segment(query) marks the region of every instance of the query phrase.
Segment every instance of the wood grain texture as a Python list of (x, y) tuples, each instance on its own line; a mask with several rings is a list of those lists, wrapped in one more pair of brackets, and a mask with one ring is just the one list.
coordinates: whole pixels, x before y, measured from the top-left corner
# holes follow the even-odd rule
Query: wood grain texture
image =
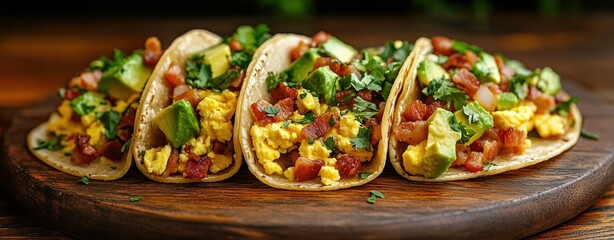
[[(584, 100), (579, 106), (585, 116), (585, 129), (600, 133), (600, 141), (580, 140), (577, 146), (555, 158), (537, 165), (495, 176), (465, 181), (442, 183), (414, 183), (405, 180), (388, 165), (380, 177), (368, 184), (350, 189), (319, 193), (286, 191), (270, 188), (253, 177), (244, 165), (235, 177), (222, 182), (179, 185), (161, 184), (148, 180), (134, 168), (122, 179), (110, 182), (94, 181), (87, 185), (79, 184), (79, 179), (52, 169), (31, 155), (25, 148), (25, 133), (34, 126), (44, 121), (57, 102), (50, 101), (19, 111), (5, 133), (3, 146), (5, 153), (0, 169), (5, 189), (22, 205), (27, 212), (46, 224), (78, 237), (97, 238), (154, 238), (159, 239), (173, 237), (198, 238), (366, 238), (442, 238), (453, 236), (460, 238), (520, 238), (548, 229), (577, 215), (599, 200), (614, 180), (612, 152), (614, 148), (614, 133), (609, 130), (614, 116), (613, 108), (577, 85), (568, 81), (564, 84), (571, 94)], [(380, 190), (386, 197), (373, 205), (365, 203), (371, 189)], [(129, 202), (131, 196), (142, 196), (142, 201)]]

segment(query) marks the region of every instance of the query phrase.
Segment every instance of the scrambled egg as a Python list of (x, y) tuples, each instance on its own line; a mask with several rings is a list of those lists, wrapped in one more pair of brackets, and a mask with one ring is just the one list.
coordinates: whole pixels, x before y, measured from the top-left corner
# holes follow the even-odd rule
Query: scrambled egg
[[(225, 154), (215, 154), (212, 150), (211, 138), (209, 137), (204, 138), (203, 136), (199, 136), (199, 137), (191, 139), (183, 146), (188, 146), (191, 148), (191, 152), (198, 155), (206, 155), (210, 157), (212, 161), (212, 166), (208, 169), (212, 173), (216, 173), (223, 170), (227, 168), (232, 164), (233, 160), (231, 153)], [(179, 161), (178, 172), (181, 173), (185, 172), (185, 166), (189, 159), (188, 154), (183, 147), (179, 157)]]
[(565, 119), (559, 115), (541, 114), (537, 114), (534, 118), (535, 127), (539, 135), (543, 138), (554, 136), (559, 136), (565, 134)]
[(166, 169), (167, 163), (172, 151), (170, 144), (168, 144), (163, 147), (154, 148), (147, 150), (144, 157), (144, 162), (148, 172), (153, 173), (157, 175), (161, 175), (164, 171)]
[(211, 140), (228, 141), (232, 138), (232, 124), (230, 120), (235, 112), (237, 100), (237, 93), (227, 90), (225, 90), (219, 94), (209, 90), (204, 91), (200, 91), (199, 94), (203, 98), (197, 107), (200, 115), (200, 125), (201, 127), (200, 134), (204, 136), (210, 136)]
[(294, 177), (295, 167), (290, 167), (286, 169), (287, 170), (283, 172), (285, 173), (283, 173), (287, 180), (292, 181), (294, 181)]
[(361, 162), (367, 161), (371, 159), (373, 155), (373, 151), (367, 151), (364, 149), (355, 149), (351, 143), (351, 139), (357, 137), (361, 124), (356, 119), (354, 115), (350, 113), (342, 116), (339, 124), (339, 130), (337, 133), (337, 129), (333, 129), (330, 134), (334, 138), (337, 145), (340, 151), (350, 154), (350, 155), (359, 157)]
[(213, 152), (211, 152), (207, 155), (211, 158), (212, 162), (212, 166), (209, 168), (209, 172), (216, 173), (225, 169), (229, 167), (232, 163), (232, 156), (223, 154), (217, 154)]
[(521, 130), (529, 131), (532, 130), (533, 126), (531, 119), (532, 119), (537, 108), (532, 102), (522, 102), (520, 105), (509, 110), (497, 111), (492, 112), (494, 122), (494, 126), (501, 129), (506, 130), (510, 128), (515, 128)]
[(285, 129), (280, 127), (286, 122), (278, 122), (261, 126), (254, 124), (250, 131), (255, 152), (259, 161), (264, 167), (267, 173), (268, 174), (277, 173), (282, 174), (282, 169), (276, 162), (273, 162), (281, 156), (281, 153), (286, 153), (294, 148), (294, 144), (298, 142), (303, 126), (299, 124), (290, 123)]
[(320, 170), (318, 174), (320, 177), (323, 184), (328, 186), (340, 180), (340, 178), (339, 171), (335, 168), (331, 166), (323, 166)]
[(329, 166), (334, 166), (336, 162), (336, 158), (330, 158), (328, 157), (330, 153), (329, 151), (320, 140), (313, 141), (313, 144), (309, 144), (307, 140), (303, 140), (299, 148), (299, 155), (306, 158), (313, 160), (317, 159), (322, 160)]
[[(319, 103), (319, 99), (303, 89), (298, 90), (298, 96), (296, 100), (296, 102), (298, 109), (301, 114), (305, 114), (308, 111), (312, 111), (316, 116), (320, 116), (320, 115), (325, 113), (328, 108), (328, 105)], [(305, 96), (302, 99), (301, 96)]]
[(416, 168), (416, 166), (420, 165), (424, 155), (426, 151), (426, 144), (427, 140), (424, 140), (417, 145), (409, 145), (406, 150), (402, 155), (403, 159), (403, 165), (405, 170), (413, 174), (417, 173), (418, 172)]
[(68, 136), (74, 133), (81, 133), (85, 132), (84, 126), (79, 122), (72, 121), (71, 118), (73, 111), (70, 105), (70, 101), (64, 100), (58, 108), (58, 112), (61, 117), (54, 119), (50, 119), (50, 123), (48, 126), (47, 130), (55, 134), (55, 135), (59, 135), (63, 134)]
[(188, 141), (185, 145), (190, 147), (192, 152), (198, 155), (204, 155), (212, 151), (212, 149), (211, 138), (209, 137), (204, 138), (203, 136), (199, 136), (198, 138), (193, 138)]
[(102, 122), (100, 121), (96, 121), (88, 127), (86, 131), (86, 134), (90, 136), (89, 143), (90, 145), (95, 146), (102, 146), (106, 142), (105, 135), (106, 130), (105, 129)]

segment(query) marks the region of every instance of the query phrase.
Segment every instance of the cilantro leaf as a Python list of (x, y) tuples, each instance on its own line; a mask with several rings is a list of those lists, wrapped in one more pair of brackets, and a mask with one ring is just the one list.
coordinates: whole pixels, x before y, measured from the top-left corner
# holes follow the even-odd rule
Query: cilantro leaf
[(453, 114), (449, 119), (450, 126), (452, 130), (461, 133), (461, 139), (457, 140), (459, 141), (457, 142), (462, 144), (467, 143), (470, 139), (475, 133), (475, 131), (471, 129), (466, 129), (465, 126), (457, 122), (456, 118)]
[(268, 115), (266, 116), (272, 117), (276, 116), (279, 111), (280, 111), (279, 107), (275, 106), (265, 106), (267, 107), (263, 107), (262, 111), (266, 113)]
[(368, 128), (360, 127), (359, 132), (356, 137), (351, 139), (350, 141), (355, 149), (364, 149), (367, 151), (371, 151), (371, 140), (370, 142), (371, 136), (371, 132)]
[(46, 141), (42, 140), (37, 140), (38, 146), (37, 146), (33, 148), (34, 150), (45, 149), (53, 151), (56, 151), (61, 149), (64, 147), (61, 143), (62, 139), (66, 136), (64, 135), (58, 135), (58, 136), (50, 138)]
[(118, 133), (118, 124), (120, 120), (120, 118), (119, 113), (116, 112), (112, 110), (106, 112), (99, 118), (102, 122), (105, 129), (105, 136), (107, 140), (110, 140), (116, 137)]
[(307, 112), (306, 112), (303, 119), (297, 120), (292, 120), (293, 123), (304, 124), (308, 124), (314, 122), (315, 118), (315, 116), (313, 112), (309, 111)]
[(127, 150), (128, 150), (129, 147), (131, 142), (131, 138), (129, 138), (122, 146), (121, 150), (119, 150), (123, 153)]
[(300, 94), (299, 95), (300, 99), (303, 99), (308, 96), (306, 95), (309, 93), (304, 92)]
[(83, 176), (80, 180), (81, 183), (85, 185), (88, 185), (90, 183), (90, 179), (86, 176)]
[(202, 89), (208, 86), (208, 82), (212, 75), (211, 67), (207, 64), (201, 64), (197, 62), (197, 58), (203, 59), (204, 55), (197, 54), (187, 61), (186, 66), (186, 84), (194, 88), (198, 88)]
[(599, 140), (599, 136), (597, 134), (589, 132), (582, 130), (581, 133), (581, 137), (592, 140)]
[(82, 95), (72, 100), (69, 105), (70, 105), (74, 112), (80, 116), (84, 116), (95, 110), (100, 104), (104, 102), (104, 97), (100, 94), (92, 92), (87, 92)]
[(493, 162), (486, 162), (483, 167), (484, 172), (485, 171), (488, 171), (491, 167), (496, 166), (497, 166), (497, 164)]
[(459, 53), (464, 53), (467, 51), (465, 50), (470, 50), (477, 54), (478, 54), (483, 51), (482, 49), (474, 45), (471, 45), (461, 41), (453, 40), (452, 43), (452, 49), (458, 52)]
[(314, 143), (314, 138), (312, 137), (308, 137), (308, 144), (310, 144), (310, 145)]
[(383, 193), (382, 193), (379, 191), (375, 190), (371, 190), (370, 193), (370, 195), (374, 196), (378, 198), (384, 199), (385, 198)]
[(379, 110), (375, 104), (368, 101), (364, 100), (360, 97), (356, 97), (355, 99), (355, 103), (352, 109), (352, 114), (353, 114), (358, 117), (362, 117), (366, 119), (370, 118), (378, 113)]
[(268, 26), (264, 24), (259, 24), (254, 27), (245, 25), (246, 26), (239, 26), (236, 31), (230, 38), (237, 40), (243, 47), (243, 48), (252, 53), (254, 52), (256, 48), (262, 44), (265, 41), (271, 37)]
[(251, 62), (253, 55), (245, 51), (235, 51), (237, 52), (232, 52), (231, 57), (231, 63), (232, 65), (241, 67), (243, 69), (247, 69), (250, 62)]
[(568, 113), (570, 110), (572, 104), (575, 103), (579, 103), (580, 101), (580, 99), (576, 97), (571, 97), (570, 99), (561, 103), (557, 105), (554, 111), (555, 112), (557, 112), (560, 116), (567, 117)]
[(520, 75), (516, 74), (515, 76), (509, 79), (509, 82), (510, 92), (514, 93), (518, 98), (519, 99), (524, 99), (527, 95), (527, 90), (524, 88), (526, 79)]
[(326, 148), (332, 153), (329, 153), (333, 156), (335, 156), (339, 151), (337, 148), (336, 144), (333, 137), (328, 137), (323, 143)]
[(390, 93), (392, 86), (391, 82), (385, 81), (381, 91), (380, 92), (380, 93), (385, 101), (388, 97)]
[(463, 107), (463, 112), (468, 118), (469, 123), (472, 124), (478, 122), (480, 117), (480, 112), (478, 112), (477, 113), (476, 108), (466, 107), (467, 106)]
[(129, 200), (131, 202), (137, 202), (142, 200), (142, 197), (140, 196), (133, 196), (135, 197), (130, 197)]
[(269, 92), (276, 88), (280, 82), (287, 82), (288, 78), (288, 74), (285, 72), (281, 72), (277, 74), (276, 74), (272, 72), (268, 72), (268, 76), (265, 81), (266, 81), (267, 87), (267, 91), (269, 91)]
[(288, 127), (290, 123), (289, 121), (285, 121), (280, 127), (280, 128), (284, 129)]
[(399, 47), (397, 49), (395, 42), (391, 41), (388, 41), (385, 45), (384, 50), (379, 56), (381, 59), (386, 61), (390, 58), (392, 57), (395, 61), (405, 61), (412, 49), (412, 45), (410, 45), (407, 41), (403, 41)]
[(427, 88), (423, 89), (422, 93), (427, 96), (433, 96), (435, 100), (439, 100), (447, 102), (449, 105), (452, 100), (455, 109), (461, 109), (465, 104), (466, 106), (466, 101), (469, 97), (462, 91), (455, 87), (453, 83), (447, 80), (443, 79), (438, 79), (430, 82)]
[(359, 178), (361, 179), (365, 179), (374, 173), (368, 172), (360, 172), (359, 174)]
[(376, 197), (371, 195), (366, 201), (367, 203), (371, 204), (375, 204), (376, 200)]

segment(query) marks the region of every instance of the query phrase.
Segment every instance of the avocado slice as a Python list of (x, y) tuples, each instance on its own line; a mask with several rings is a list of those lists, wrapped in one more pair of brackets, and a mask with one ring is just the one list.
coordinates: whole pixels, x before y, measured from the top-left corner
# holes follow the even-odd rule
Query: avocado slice
[(434, 178), (439, 176), (446, 172), (452, 163), (456, 158), (456, 142), (461, 138), (461, 134), (451, 129), (449, 120), (453, 115), (451, 112), (441, 108), (437, 108), (433, 114), (427, 119), (428, 127), (428, 136), (426, 141), (425, 152), (421, 161), (409, 163), (409, 173), (416, 175), (422, 175), (428, 178)]
[(514, 93), (508, 92), (504, 92), (499, 95), (499, 96), (497, 104), (497, 110), (508, 110), (514, 107), (519, 103), (519, 99)]
[(546, 67), (540, 71), (539, 78), (536, 83), (536, 87), (542, 92), (546, 94), (554, 96), (555, 95), (561, 90), (560, 76), (550, 68)]
[(307, 89), (313, 92), (315, 92), (319, 95), (323, 95), (328, 105), (336, 105), (336, 101), (335, 98), (336, 94), (337, 80), (339, 79), (339, 75), (332, 71), (329, 66), (326, 65), (315, 70), (309, 78), (303, 82), (303, 88)]
[(417, 75), (420, 82), (423, 86), (428, 86), (431, 81), (443, 78), (448, 79), (450, 78), (448, 74), (445, 69), (435, 62), (430, 60), (426, 59), (419, 63), (417, 71)]
[(473, 72), (480, 82), (484, 83), (485, 82), (492, 82), (498, 84), (501, 79), (498, 67), (496, 62), (493, 56), (485, 52), (479, 52), (480, 60), (475, 64), (471, 70)]
[(113, 66), (104, 72), (98, 85), (99, 91), (118, 99), (127, 100), (132, 94), (141, 92), (151, 73), (150, 69), (144, 65), (141, 54), (133, 54), (121, 60), (121, 62)]
[[(459, 110), (454, 113), (456, 119), (458, 123), (462, 124), (466, 129), (471, 130), (475, 132), (473, 136), (465, 144), (465, 146), (468, 146), (475, 141), (481, 137), (485, 131), (493, 127), (494, 122), (492, 115), (487, 112), (477, 101), (475, 101), (463, 107), (463, 109)], [(470, 115), (471, 117), (471, 122), (470, 119)]]
[(227, 44), (220, 44), (205, 50), (201, 53), (203, 56), (203, 63), (209, 65), (210, 65), (212, 77), (214, 78), (223, 74), (230, 68), (231, 62), (230, 55), (231, 57), (231, 50)]
[(358, 52), (358, 51), (351, 46), (343, 42), (335, 37), (331, 36), (329, 39), (322, 44), (322, 47), (327, 54), (337, 59), (346, 64), (349, 63)]
[(288, 75), (288, 81), (296, 83), (300, 83), (306, 79), (309, 73), (313, 68), (315, 62), (320, 56), (315, 49), (311, 49), (306, 52), (300, 57), (296, 60), (287, 68), (283, 71)]
[(157, 114), (153, 120), (155, 123), (165, 135), (167, 139), (175, 149), (179, 148), (196, 135), (199, 130), (199, 122), (195, 112), (190, 104), (186, 99), (182, 99), (163, 109)]

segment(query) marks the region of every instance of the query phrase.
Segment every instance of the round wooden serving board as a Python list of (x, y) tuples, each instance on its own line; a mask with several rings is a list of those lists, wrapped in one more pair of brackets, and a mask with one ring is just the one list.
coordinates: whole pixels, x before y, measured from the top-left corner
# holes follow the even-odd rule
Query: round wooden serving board
[[(5, 131), (1, 172), (6, 191), (32, 215), (44, 223), (78, 237), (107, 239), (124, 238), (162, 239), (171, 237), (192, 238), (280, 238), (284, 239), (307, 238), (442, 238), (517, 238), (527, 236), (554, 226), (582, 212), (597, 201), (614, 180), (614, 132), (611, 127), (614, 120), (614, 108), (572, 82), (565, 82), (566, 91), (581, 98), (580, 109), (585, 118), (585, 130), (600, 134), (600, 141), (581, 139), (575, 147), (555, 158), (537, 165), (499, 175), (470, 180), (444, 183), (428, 183), (410, 182), (398, 175), (389, 164), (381, 176), (365, 186), (328, 192), (298, 192), (274, 189), (261, 183), (243, 166), (237, 175), (223, 182), (176, 185), (152, 182), (143, 176), (134, 168), (123, 178), (112, 182), (92, 181), (89, 185), (79, 184), (79, 179), (49, 167), (32, 155), (26, 148), (26, 134), (30, 129), (46, 120), (49, 113), (56, 107), (57, 101), (49, 101), (23, 110), (14, 117), (12, 125)], [(370, 190), (380, 190), (387, 198), (378, 200), (374, 205), (366, 203)], [(128, 201), (132, 196), (141, 196), (143, 200), (136, 202)]]

